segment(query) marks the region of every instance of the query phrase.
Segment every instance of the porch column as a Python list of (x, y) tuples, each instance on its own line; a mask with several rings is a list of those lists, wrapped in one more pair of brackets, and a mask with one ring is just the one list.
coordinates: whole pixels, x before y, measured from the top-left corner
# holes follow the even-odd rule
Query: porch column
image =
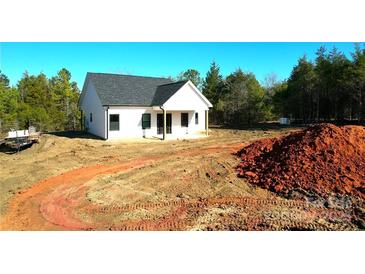
[(167, 139), (166, 138), (166, 131), (167, 133), (166, 128), (166, 111), (167, 110), (163, 109), (163, 140)]
[(210, 118), (208, 116), (209, 110), (206, 110), (205, 113), (205, 122), (206, 136), (210, 135), (209, 134), (208, 119)]

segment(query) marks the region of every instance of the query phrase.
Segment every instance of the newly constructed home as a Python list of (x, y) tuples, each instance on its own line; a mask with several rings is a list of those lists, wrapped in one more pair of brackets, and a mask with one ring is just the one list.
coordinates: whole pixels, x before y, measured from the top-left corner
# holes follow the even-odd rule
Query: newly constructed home
[(208, 111), (212, 105), (191, 81), (181, 81), (175, 82), (169, 79), (115, 74), (97, 73), (87, 73), (79, 104), (84, 116), (84, 126), (89, 133), (108, 139), (155, 137), (163, 139), (181, 139), (208, 135)]

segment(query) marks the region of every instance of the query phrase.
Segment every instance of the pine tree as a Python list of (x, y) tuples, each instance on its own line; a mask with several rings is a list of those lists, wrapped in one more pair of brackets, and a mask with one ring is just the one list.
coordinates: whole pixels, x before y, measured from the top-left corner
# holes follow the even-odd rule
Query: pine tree
[(50, 86), (52, 93), (54, 103), (52, 111), (53, 112), (54, 122), (58, 129), (62, 130), (66, 129), (69, 130), (73, 130), (79, 126), (80, 116), (80, 111), (78, 110), (78, 106), (79, 90), (76, 83), (71, 81), (71, 73), (67, 69), (63, 68), (58, 72), (57, 76), (51, 78), (50, 82)]
[(212, 102), (213, 106), (216, 104), (222, 94), (223, 86), (223, 82), (222, 77), (220, 73), (220, 69), (218, 65), (213, 61), (211, 64), (209, 71), (208, 71), (203, 83), (203, 93), (206, 98), (211, 102)]
[(18, 107), (18, 94), (16, 89), (9, 86), (9, 80), (7, 76), (0, 71), (0, 132), (4, 130), (4, 132), (17, 127), (16, 122)]
[(365, 120), (365, 48), (361, 49), (360, 44), (355, 44), (355, 51), (352, 55), (353, 61), (351, 69), (352, 71), (352, 84), (351, 89), (352, 87), (351, 106), (351, 116), (360, 120)]
[(223, 108), (223, 114), (227, 123), (232, 125), (239, 126), (246, 124), (250, 125), (257, 122), (263, 121), (268, 115), (264, 100), (265, 96), (264, 90), (256, 78), (253, 73), (244, 73), (241, 69), (237, 69), (234, 73), (230, 74), (226, 79), (225, 92), (222, 99), (224, 107)]
[(288, 80), (289, 100), (291, 103), (288, 104), (290, 111), (294, 116), (296, 118), (306, 122), (313, 120), (314, 116), (314, 86), (315, 80), (314, 65), (307, 60), (306, 56), (301, 57), (298, 62), (298, 63), (294, 68)]

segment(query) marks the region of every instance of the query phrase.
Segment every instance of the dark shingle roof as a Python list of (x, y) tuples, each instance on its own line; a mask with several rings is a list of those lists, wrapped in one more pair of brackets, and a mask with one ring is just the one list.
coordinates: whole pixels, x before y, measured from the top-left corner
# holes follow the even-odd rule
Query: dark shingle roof
[(92, 83), (101, 101), (102, 105), (127, 105), (144, 106), (161, 105), (183, 86), (188, 81), (173, 82), (172, 80), (165, 78), (146, 77), (116, 74), (96, 73), (88, 73), (87, 77)]
[(177, 91), (188, 81), (178, 81), (180, 82), (176, 82), (168, 84), (161, 85), (157, 87), (156, 91), (151, 104), (157, 106), (162, 105)]

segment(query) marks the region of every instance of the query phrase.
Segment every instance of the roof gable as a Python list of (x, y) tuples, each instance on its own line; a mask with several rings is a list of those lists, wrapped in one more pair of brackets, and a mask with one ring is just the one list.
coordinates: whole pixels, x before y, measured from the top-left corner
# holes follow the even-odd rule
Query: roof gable
[(88, 73), (87, 77), (88, 81), (91, 81), (101, 101), (102, 105), (141, 105), (146, 106), (150, 105), (155, 95), (156, 90), (158, 86), (166, 84), (173, 83), (170, 79), (164, 78), (146, 77), (125, 75), (98, 73)]
[(178, 81), (180, 82), (176, 82), (168, 84), (158, 86), (157, 88), (153, 99), (151, 105), (155, 106), (159, 106), (162, 105), (172, 96), (183, 86), (189, 81)]
[(202, 94), (196, 88), (191, 82), (186, 80), (182, 81), (174, 82), (170, 79), (165, 78), (147, 77), (116, 74), (98, 73), (87, 73), (82, 93), (80, 99), (82, 101), (88, 86), (91, 83), (95, 90), (103, 106), (123, 105), (124, 106), (161, 106), (166, 102), (183, 87), (188, 83), (191, 84), (193, 89), (195, 90), (210, 104)]
[(170, 110), (192, 110), (203, 109), (208, 110), (212, 105), (206, 98), (195, 86), (191, 81), (187, 81), (183, 86), (179, 88), (177, 92), (176, 92), (163, 104), (163, 108)]

